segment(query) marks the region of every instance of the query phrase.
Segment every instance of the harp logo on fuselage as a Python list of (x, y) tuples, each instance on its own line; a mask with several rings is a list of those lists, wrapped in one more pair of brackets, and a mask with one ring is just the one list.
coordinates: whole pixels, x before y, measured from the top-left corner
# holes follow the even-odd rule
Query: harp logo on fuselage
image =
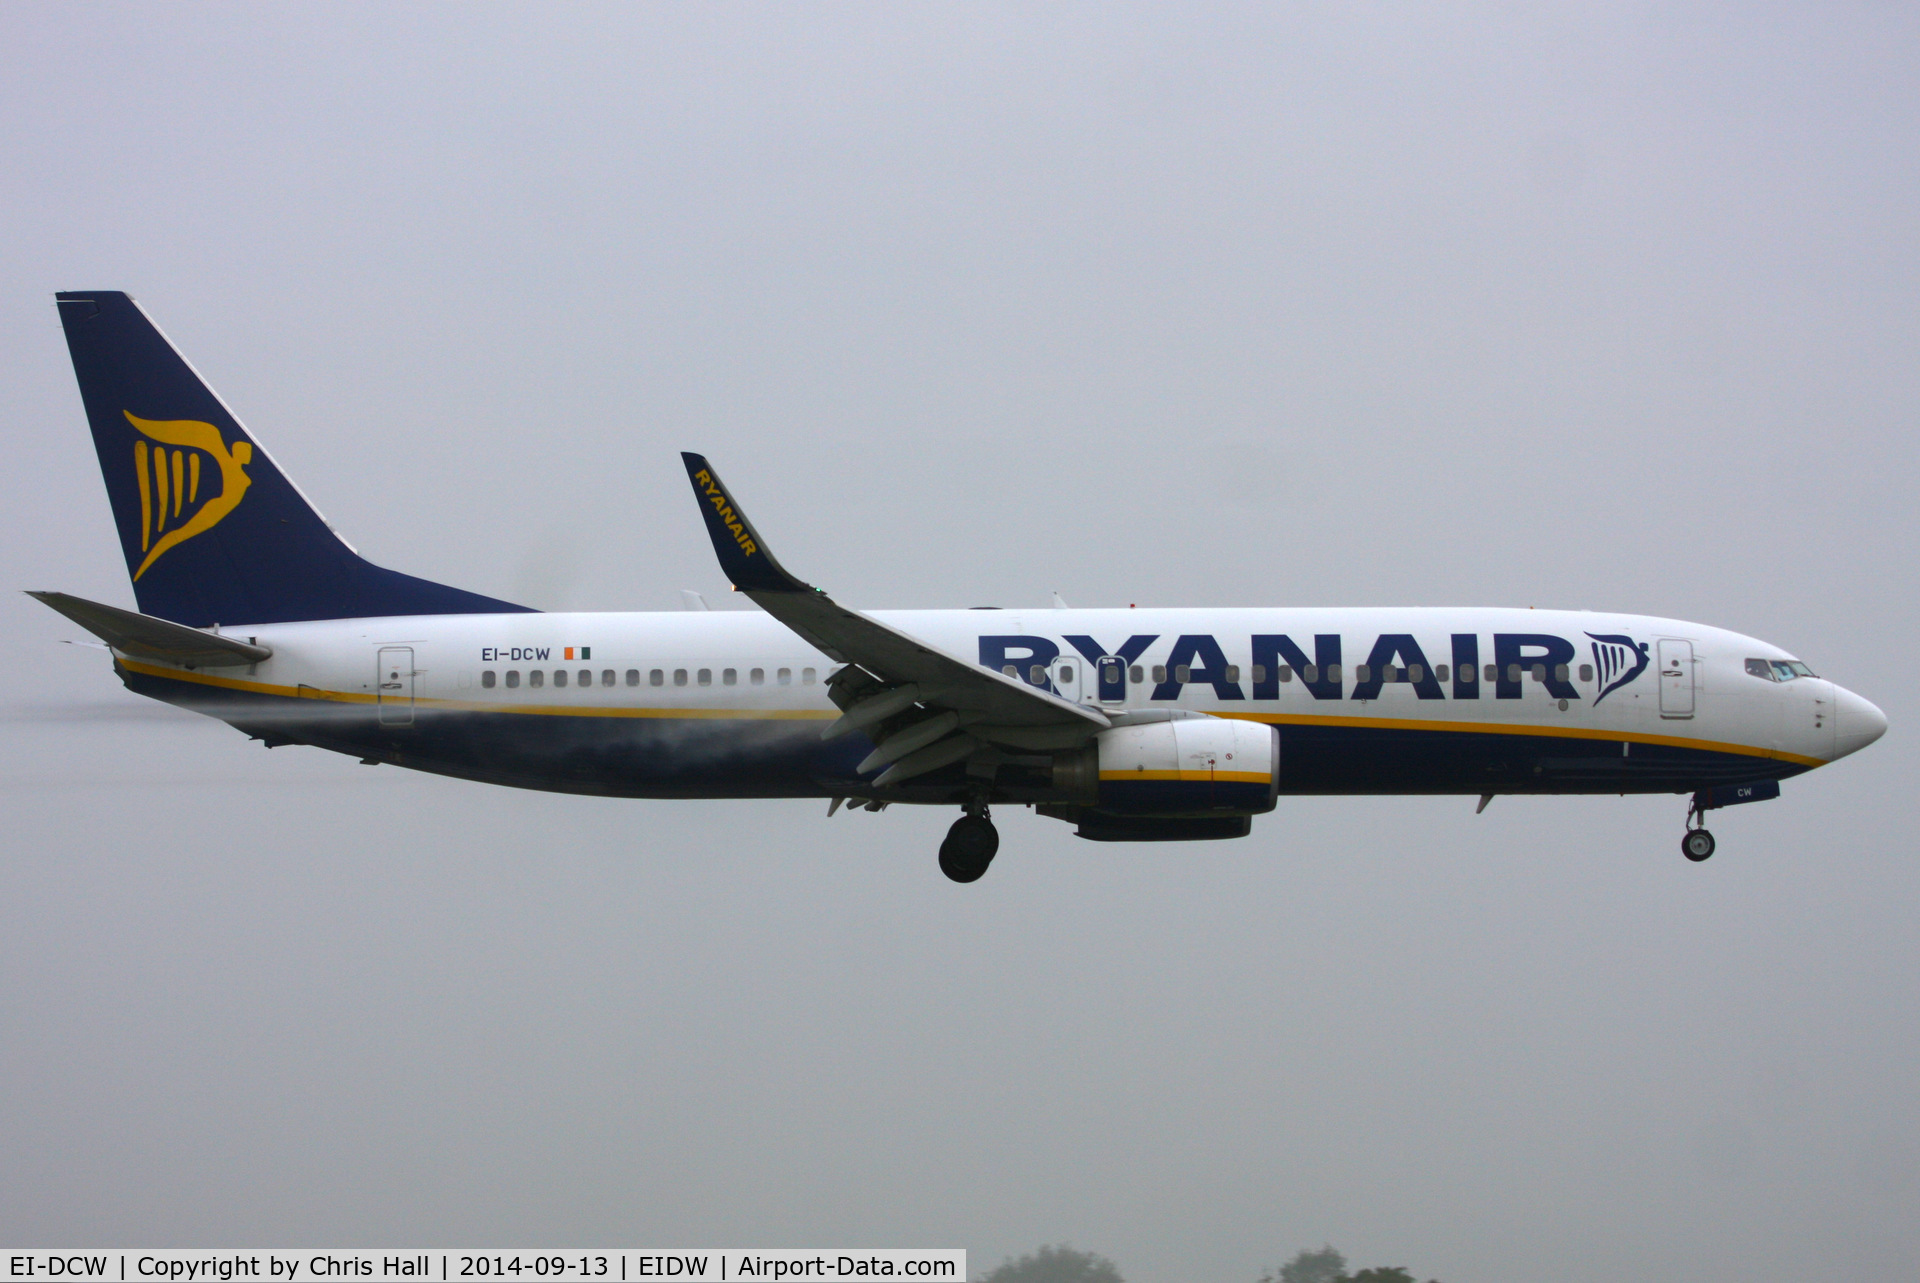
[(1602, 635), (1587, 633), (1590, 639), (1601, 690), (1594, 700), (1596, 705), (1613, 691), (1632, 682), (1649, 666), (1649, 646), (1625, 635)]
[[(238, 506), (252, 480), (243, 471), (252, 460), (252, 444), (239, 440), (229, 449), (216, 426), (193, 420), (151, 421), (123, 411), (124, 416), (141, 436), (134, 442), (133, 459), (140, 503), (142, 560), (132, 577), (137, 582), (162, 555), (182, 543), (213, 528)], [(212, 477), (203, 478), (203, 471), (218, 471), (219, 490), (202, 500), (202, 490), (211, 488)]]

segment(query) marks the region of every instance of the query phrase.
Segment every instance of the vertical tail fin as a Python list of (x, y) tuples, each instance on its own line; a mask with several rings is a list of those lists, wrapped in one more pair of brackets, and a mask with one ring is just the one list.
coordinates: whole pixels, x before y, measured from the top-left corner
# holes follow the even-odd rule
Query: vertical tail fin
[(122, 291), (61, 292), (56, 299), (140, 611), (190, 626), (397, 615), (520, 612), (529, 609), (374, 566), (345, 544), (133, 301)]

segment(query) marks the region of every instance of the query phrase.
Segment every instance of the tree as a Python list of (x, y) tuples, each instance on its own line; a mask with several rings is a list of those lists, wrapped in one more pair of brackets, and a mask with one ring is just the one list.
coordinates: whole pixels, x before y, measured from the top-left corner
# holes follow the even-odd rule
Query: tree
[(1032, 1253), (1004, 1261), (985, 1276), (981, 1283), (1125, 1283), (1114, 1262), (1093, 1253), (1078, 1251), (1065, 1244), (1043, 1247)]
[(1287, 1264), (1262, 1276), (1260, 1283), (1344, 1283), (1346, 1260), (1342, 1254), (1329, 1245), (1317, 1251), (1302, 1250)]
[(1262, 1275), (1259, 1283), (1418, 1283), (1406, 1267), (1370, 1267), (1351, 1274), (1346, 1272), (1346, 1260), (1342, 1254), (1330, 1246), (1324, 1246), (1318, 1251), (1302, 1250), (1286, 1265)]

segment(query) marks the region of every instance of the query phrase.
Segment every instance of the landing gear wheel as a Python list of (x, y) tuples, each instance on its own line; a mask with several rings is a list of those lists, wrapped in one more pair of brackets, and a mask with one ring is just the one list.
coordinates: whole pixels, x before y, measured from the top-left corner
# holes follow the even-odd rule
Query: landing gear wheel
[(999, 840), (996, 828), (985, 815), (965, 815), (954, 823), (940, 848), (939, 865), (945, 876), (958, 883), (971, 883), (983, 876), (997, 852)]
[(1703, 828), (1688, 831), (1683, 837), (1682, 850), (1688, 860), (1696, 862), (1705, 861), (1714, 854), (1716, 843), (1712, 834)]

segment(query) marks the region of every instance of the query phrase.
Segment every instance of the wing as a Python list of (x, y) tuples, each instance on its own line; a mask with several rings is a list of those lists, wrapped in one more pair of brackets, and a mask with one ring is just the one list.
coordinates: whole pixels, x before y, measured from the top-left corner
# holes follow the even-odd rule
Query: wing
[(825, 731), (825, 737), (866, 729), (879, 745), (862, 770), (888, 767), (875, 784), (891, 783), (958, 760), (991, 742), (1026, 748), (1067, 748), (1082, 743), (1111, 724), (1103, 714), (956, 656), (863, 613), (834, 602), (824, 591), (804, 583), (781, 566), (702, 455), (682, 454), (720, 564), (736, 588), (828, 657), (850, 666), (834, 677), (829, 690), (844, 715)]

